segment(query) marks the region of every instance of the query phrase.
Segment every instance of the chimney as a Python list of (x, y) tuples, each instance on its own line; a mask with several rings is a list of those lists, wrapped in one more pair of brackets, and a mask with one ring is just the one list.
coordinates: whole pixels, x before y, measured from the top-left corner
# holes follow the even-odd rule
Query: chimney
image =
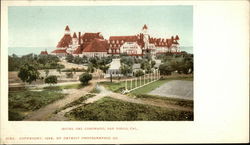
[(80, 39), (81, 35), (81, 32), (79, 32), (78, 36), (79, 34), (78, 39), (78, 44), (81, 45), (81, 37)]

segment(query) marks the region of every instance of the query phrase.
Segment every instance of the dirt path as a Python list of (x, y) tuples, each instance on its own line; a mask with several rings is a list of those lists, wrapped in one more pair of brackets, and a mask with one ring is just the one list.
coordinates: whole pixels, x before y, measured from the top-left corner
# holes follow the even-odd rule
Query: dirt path
[(90, 82), (90, 85), (87, 86), (81, 89), (68, 89), (67, 92), (69, 94), (62, 99), (58, 100), (53, 103), (46, 106), (32, 113), (26, 117), (25, 121), (35, 121), (48, 120), (48, 119), (53, 113), (53, 112), (69, 103), (70, 103), (78, 99), (82, 96), (86, 94), (92, 90), (95, 86), (96, 82)]

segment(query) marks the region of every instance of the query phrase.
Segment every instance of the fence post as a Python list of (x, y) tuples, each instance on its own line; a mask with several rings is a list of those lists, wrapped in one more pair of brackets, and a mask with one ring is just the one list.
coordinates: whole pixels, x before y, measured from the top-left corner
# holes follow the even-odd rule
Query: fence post
[(141, 75), (140, 77), (140, 87), (141, 85)]
[(131, 80), (131, 84), (130, 91), (132, 88), (132, 78)]
[(137, 76), (135, 80), (136, 81), (135, 84), (135, 89), (137, 86)]
[(145, 73), (144, 76), (144, 81), (143, 85), (145, 85)]
[(125, 89), (127, 92), (127, 79), (126, 77), (125, 84)]

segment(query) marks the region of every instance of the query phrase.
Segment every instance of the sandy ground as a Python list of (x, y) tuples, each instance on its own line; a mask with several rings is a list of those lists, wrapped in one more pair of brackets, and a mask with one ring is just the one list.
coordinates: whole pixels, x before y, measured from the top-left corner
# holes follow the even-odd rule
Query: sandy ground
[(149, 93), (147, 94), (154, 95), (163, 96), (177, 98), (192, 100), (193, 100), (193, 81), (186, 81), (178, 80), (174, 80), (169, 82), (168, 82), (157, 88)]

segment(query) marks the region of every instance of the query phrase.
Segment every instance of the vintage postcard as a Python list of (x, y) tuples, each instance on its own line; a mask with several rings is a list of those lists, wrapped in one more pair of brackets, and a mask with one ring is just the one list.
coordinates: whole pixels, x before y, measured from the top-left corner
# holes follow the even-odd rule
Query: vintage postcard
[[(184, 126), (187, 137), (188, 130), (194, 130), (196, 114), (194, 106), (202, 98), (194, 95), (197, 69), (194, 65), (196, 54), (194, 50), (195, 46), (194, 35), (194, 10), (197, 6), (188, 1), (185, 5), (179, 2), (140, 2), (130, 3), (114, 1), (98, 2), (99, 1), (73, 2), (60, 1), (57, 3), (52, 1), (44, 3), (33, 1), (14, 2), (5, 1), (1, 11), (4, 20), (1, 35), (8, 37), (0, 42), (4, 43), (1, 47), (1, 83), (9, 84), (1, 89), (1, 143), (7, 144), (22, 143), (120, 143), (155, 143), (178, 142), (177, 137), (170, 138), (163, 135), (169, 132), (165, 129), (181, 131)], [(193, 140), (185, 139), (179, 142), (188, 142)]]

